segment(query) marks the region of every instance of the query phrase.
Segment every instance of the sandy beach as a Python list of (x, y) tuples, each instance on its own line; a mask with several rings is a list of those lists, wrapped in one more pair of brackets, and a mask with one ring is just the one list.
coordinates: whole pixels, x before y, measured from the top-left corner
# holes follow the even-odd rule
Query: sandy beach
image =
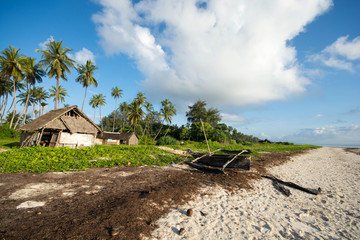
[[(313, 195), (290, 188), (291, 196), (287, 197), (274, 188), (271, 180), (265, 178), (252, 182), (253, 190), (243, 190), (231, 193), (219, 187), (209, 187), (202, 189), (202, 193), (196, 196), (194, 200), (176, 209), (171, 210), (167, 215), (156, 222), (159, 227), (152, 233), (153, 239), (360, 239), (360, 155), (355, 153), (345, 151), (343, 148), (331, 148), (325, 147), (320, 149), (310, 150), (308, 153), (293, 157), (285, 164), (270, 169), (270, 173), (285, 181), (290, 181), (311, 189), (321, 188), (322, 192), (318, 195)], [(185, 214), (188, 208), (192, 208), (194, 213), (190, 218)], [(181, 228), (185, 229), (180, 235), (179, 231)]]

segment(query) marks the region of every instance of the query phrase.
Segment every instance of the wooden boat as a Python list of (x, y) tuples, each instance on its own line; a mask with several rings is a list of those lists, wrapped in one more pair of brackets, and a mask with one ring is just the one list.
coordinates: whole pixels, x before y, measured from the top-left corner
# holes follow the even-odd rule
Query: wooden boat
[(196, 164), (192, 167), (195, 167), (200, 164), (204, 165), (206, 166), (201, 166), (199, 167), (204, 167), (208, 166), (222, 168), (226, 168), (239, 169), (250, 170), (250, 156), (242, 155), (240, 154), (248, 154), (252, 152), (248, 150), (237, 151), (217, 150), (222, 152), (225, 154), (212, 154), (198, 153), (194, 152), (189, 149), (188, 148), (188, 153), (194, 157), (195, 159), (192, 163), (196, 162)]

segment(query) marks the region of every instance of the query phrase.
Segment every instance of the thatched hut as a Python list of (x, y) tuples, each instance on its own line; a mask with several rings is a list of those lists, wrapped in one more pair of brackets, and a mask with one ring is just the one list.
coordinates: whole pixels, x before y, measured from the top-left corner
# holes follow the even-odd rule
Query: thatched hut
[(102, 132), (100, 128), (93, 122), (75, 105), (74, 106), (61, 108), (59, 109), (53, 110), (22, 126), (17, 130), (22, 132), (20, 142), (20, 147), (29, 146), (35, 146), (39, 145), (53, 147), (58, 147), (67, 146), (73, 148), (85, 147), (94, 145), (97, 134)]
[(138, 142), (139, 140), (135, 132), (117, 133), (119, 132), (103, 132), (102, 134), (98, 134), (96, 141), (96, 144), (100, 144), (111, 145), (115, 144), (116, 145), (122, 144), (127, 145), (138, 145)]

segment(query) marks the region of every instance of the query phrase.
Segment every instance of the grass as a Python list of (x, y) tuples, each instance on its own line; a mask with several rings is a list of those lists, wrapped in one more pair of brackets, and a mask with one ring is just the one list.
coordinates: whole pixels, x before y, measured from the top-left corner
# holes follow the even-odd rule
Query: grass
[[(0, 155), (0, 172), (8, 173), (21, 172), (34, 172), (38, 173), (56, 171), (79, 171), (94, 167), (132, 166), (139, 166), (143, 165), (154, 166), (161, 166), (180, 161), (186, 160), (186, 157), (173, 154), (160, 149), (155, 146), (151, 146), (141, 145), (137, 146), (115, 145), (109, 146), (101, 145), (79, 149), (71, 149), (66, 147), (58, 148), (37, 147), (17, 148), (19, 140), (9, 139), (1, 139), (0, 144), (1, 147), (5, 146), (11, 148), (16, 148), (11, 151), (2, 152)], [(304, 150), (317, 147), (310, 145), (294, 145), (272, 144), (251, 144), (247, 145), (235, 144), (222, 145), (217, 142), (208, 142), (212, 151), (218, 148), (229, 150), (251, 149), (255, 155), (259, 155), (261, 151), (272, 152), (287, 152)], [(188, 148), (198, 152), (207, 152), (207, 147), (206, 143), (192, 142), (188, 141), (183, 145), (179, 145), (167, 146), (176, 149), (186, 150)]]
[(9, 149), (19, 148), (20, 146), (20, 137), (16, 137), (14, 138), (0, 138), (0, 148)]

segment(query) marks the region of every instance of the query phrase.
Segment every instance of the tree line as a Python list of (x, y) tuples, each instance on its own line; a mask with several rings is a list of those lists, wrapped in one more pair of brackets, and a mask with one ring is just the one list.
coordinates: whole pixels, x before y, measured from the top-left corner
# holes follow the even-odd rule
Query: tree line
[[(54, 109), (58, 108), (59, 103), (65, 102), (65, 98), (68, 94), (66, 89), (60, 85), (60, 79), (65, 81), (73, 68), (78, 74), (74, 82), (80, 83), (84, 89), (84, 97), (81, 108), (83, 112), (89, 85), (97, 87), (98, 83), (93, 74), (98, 68), (91, 60), (87, 60), (85, 64), (79, 64), (68, 56), (72, 49), (63, 46), (63, 42), (54, 39), (46, 44), (44, 49), (36, 49), (41, 55), (41, 60), (37, 63), (35, 58), (28, 57), (20, 53), (20, 49), (10, 46), (0, 52), (0, 124), (7, 123), (10, 129), (14, 129), (43, 114), (48, 99), (54, 99)], [(114, 111), (105, 117), (101, 117), (101, 107), (106, 104), (106, 98), (102, 93), (93, 95), (90, 99), (89, 104), (94, 110), (94, 122), (97, 108), (100, 115), (100, 127), (106, 131), (118, 132), (135, 131), (137, 135), (149, 141), (154, 141), (160, 137), (167, 136), (180, 140), (192, 140), (199, 141), (203, 140), (203, 128), (211, 141), (228, 142), (232, 140), (247, 142), (257, 142), (257, 138), (239, 133), (230, 126), (220, 123), (221, 117), (218, 110), (214, 108), (207, 109), (205, 101), (199, 101), (192, 105), (187, 113), (187, 124), (182, 126), (172, 125), (172, 119), (176, 114), (176, 109), (173, 103), (168, 99), (161, 101), (161, 107), (159, 111), (154, 110), (153, 104), (147, 100), (146, 96), (142, 92), (138, 93), (131, 103), (124, 101), (118, 105), (117, 101), (122, 95), (122, 89), (116, 86), (111, 89), (111, 96), (115, 101)], [(42, 82), (44, 76), (56, 79), (56, 85), (51, 87), (48, 91), (36, 85)], [(17, 112), (16, 102), (24, 107), (21, 112)], [(32, 115), (27, 114), (31, 105)]]

